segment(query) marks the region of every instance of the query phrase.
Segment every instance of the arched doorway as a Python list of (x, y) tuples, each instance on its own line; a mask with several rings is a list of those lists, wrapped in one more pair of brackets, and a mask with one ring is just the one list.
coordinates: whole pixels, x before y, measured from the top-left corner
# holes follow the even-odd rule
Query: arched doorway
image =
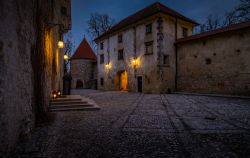
[(77, 80), (76, 84), (76, 88), (83, 88), (83, 82), (81, 80)]
[(117, 72), (115, 82), (116, 80), (116, 85), (117, 89), (122, 91), (126, 91), (128, 90), (127, 87), (128, 81), (127, 72), (125, 70)]

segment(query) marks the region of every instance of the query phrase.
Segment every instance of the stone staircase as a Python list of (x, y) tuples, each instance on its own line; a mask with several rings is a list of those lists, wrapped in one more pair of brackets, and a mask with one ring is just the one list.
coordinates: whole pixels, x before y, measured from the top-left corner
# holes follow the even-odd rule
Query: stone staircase
[(80, 96), (81, 95), (66, 95), (59, 98), (53, 99), (50, 102), (49, 110), (52, 112), (67, 111), (87, 111), (98, 110), (100, 109), (98, 105), (92, 100), (88, 98)]

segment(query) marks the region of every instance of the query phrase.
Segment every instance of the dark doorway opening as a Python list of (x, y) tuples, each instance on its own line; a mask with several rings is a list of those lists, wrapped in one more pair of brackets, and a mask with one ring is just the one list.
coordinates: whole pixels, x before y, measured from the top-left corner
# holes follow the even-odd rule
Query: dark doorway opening
[(83, 82), (81, 80), (77, 80), (76, 84), (76, 88), (83, 88)]
[(142, 85), (143, 87), (142, 82), (142, 76), (138, 76), (137, 79), (137, 91), (140, 93), (142, 93), (142, 87), (143, 89)]

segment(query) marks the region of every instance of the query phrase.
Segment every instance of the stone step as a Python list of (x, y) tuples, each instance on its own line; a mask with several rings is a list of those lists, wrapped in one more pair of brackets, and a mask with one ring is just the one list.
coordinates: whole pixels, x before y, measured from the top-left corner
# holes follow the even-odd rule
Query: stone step
[(69, 111), (93, 111), (101, 109), (99, 107), (91, 106), (93, 107), (88, 107), (74, 108), (64, 108), (54, 109), (50, 109), (51, 112), (59, 112), (62, 111), (60, 112)]
[(72, 108), (87, 107), (91, 107), (94, 105), (90, 104), (82, 103), (84, 104), (78, 104), (64, 105), (55, 105), (48, 107), (51, 109), (68, 108)]
[(77, 101), (82, 101), (82, 98), (56, 98), (58, 99), (53, 99), (52, 98), (51, 103), (58, 102), (64, 102)]
[(76, 100), (72, 100), (70, 101), (61, 101), (51, 102), (50, 105), (56, 105), (69, 104), (81, 104), (81, 103), (85, 104), (88, 102), (86, 101), (80, 101)]

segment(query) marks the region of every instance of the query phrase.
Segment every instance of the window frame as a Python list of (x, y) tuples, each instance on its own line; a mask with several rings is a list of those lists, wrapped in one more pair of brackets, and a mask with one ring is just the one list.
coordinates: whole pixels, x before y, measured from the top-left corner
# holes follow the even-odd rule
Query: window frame
[(102, 41), (100, 44), (100, 50), (103, 50), (104, 48), (104, 43)]
[(152, 23), (149, 24), (148, 23), (145, 27), (145, 30), (146, 34), (151, 34), (152, 32)]
[(164, 54), (163, 57), (163, 65), (168, 66), (170, 66), (170, 56), (168, 54)]
[(123, 43), (123, 36), (124, 35), (120, 34), (118, 36), (118, 43)]
[[(145, 54), (147, 55), (155, 53), (154, 52), (153, 48), (154, 50), (153, 45), (153, 41), (148, 41), (150, 42), (145, 42)], [(148, 50), (149, 46), (153, 47), (152, 48), (152, 52), (148, 52), (149, 48)]]
[(184, 27), (182, 27), (182, 35), (183, 37), (187, 37), (188, 35), (188, 28)]
[(100, 64), (104, 64), (104, 54), (100, 54)]
[[(120, 60), (124, 60), (124, 49), (120, 49), (118, 50), (118, 61), (120, 61)], [(122, 56), (121, 55), (120, 53), (122, 53)], [(122, 58), (121, 58), (122, 57)]]

